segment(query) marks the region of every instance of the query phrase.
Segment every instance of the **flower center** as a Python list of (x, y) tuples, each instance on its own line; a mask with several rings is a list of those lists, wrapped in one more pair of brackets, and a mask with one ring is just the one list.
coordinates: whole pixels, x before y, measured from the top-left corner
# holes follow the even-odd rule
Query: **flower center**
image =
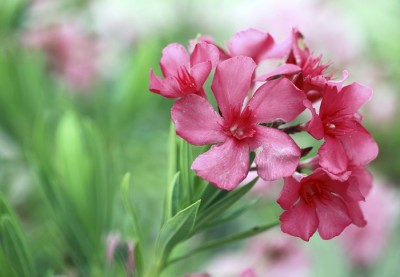
[(198, 91), (198, 89), (195, 80), (186, 67), (187, 66), (181, 66), (178, 71), (177, 80), (180, 88), (182, 92), (189, 93), (194, 93)]
[(237, 139), (240, 140), (250, 137), (252, 137), (255, 133), (254, 124), (251, 119), (252, 116), (251, 111), (246, 109), (244, 112), (237, 117), (232, 120), (229, 120), (229, 124), (227, 124), (227, 129), (226, 127), (227, 132)]
[(311, 182), (302, 185), (301, 192), (300, 192), (303, 199), (307, 204), (311, 204), (316, 199), (326, 198), (328, 196), (329, 192), (327, 188), (323, 183), (319, 182)]

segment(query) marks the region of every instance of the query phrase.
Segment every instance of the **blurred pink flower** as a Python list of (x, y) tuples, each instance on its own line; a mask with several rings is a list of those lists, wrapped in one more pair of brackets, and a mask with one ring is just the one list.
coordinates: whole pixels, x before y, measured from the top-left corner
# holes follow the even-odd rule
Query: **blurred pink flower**
[(51, 68), (67, 82), (73, 89), (80, 90), (86, 90), (92, 86), (97, 76), (96, 60), (99, 53), (97, 48), (96, 41), (83, 32), (78, 26), (71, 23), (60, 24), (31, 30), (25, 35), (24, 40), (28, 46), (40, 49), (45, 52), (49, 59)]
[[(135, 270), (134, 246), (133, 241), (129, 240), (122, 240), (121, 236), (117, 233), (110, 233), (106, 239), (106, 245), (107, 247), (106, 252), (106, 256), (107, 262), (111, 265), (117, 260), (122, 262), (127, 273), (133, 273)], [(119, 254), (122, 256), (116, 256), (116, 251), (123, 251)]]
[(215, 259), (208, 268), (212, 276), (225, 277), (279, 277), (283, 276), (292, 277), (296, 277), (309, 276), (311, 262), (310, 257), (301, 246), (300, 242), (284, 234), (280, 233), (270, 232), (271, 233), (259, 235), (251, 239), (243, 251), (217, 257)]
[(210, 277), (212, 276), (206, 273), (192, 273), (194, 274), (188, 274), (184, 276), (186, 277)]
[(339, 238), (343, 246), (346, 253), (355, 265), (364, 266), (371, 265), (379, 258), (388, 242), (390, 237), (390, 232), (395, 222), (395, 219), (398, 214), (399, 202), (399, 198), (396, 194), (393, 189), (383, 184), (379, 183), (374, 185), (370, 193), (367, 197), (365, 202), (361, 203), (361, 207), (368, 223), (365, 227), (361, 228), (354, 226), (349, 226)]

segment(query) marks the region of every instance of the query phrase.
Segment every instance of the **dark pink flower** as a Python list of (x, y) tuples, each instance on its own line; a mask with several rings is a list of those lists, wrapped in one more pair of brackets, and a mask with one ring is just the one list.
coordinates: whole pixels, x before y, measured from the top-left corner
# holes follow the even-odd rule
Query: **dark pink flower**
[(325, 141), (319, 150), (319, 164), (329, 172), (335, 175), (342, 175), (346, 173), (350, 164), (358, 166), (365, 165), (377, 157), (378, 151), (378, 146), (367, 130), (361, 125), (358, 110), (362, 105), (370, 99), (372, 93), (371, 89), (357, 83), (352, 84), (344, 87), (339, 91), (333, 87), (327, 87), (323, 97), (318, 116), (310, 103), (306, 103), (313, 114), (313, 116), (307, 127), (308, 132), (316, 139), (320, 139), (324, 138)]
[(161, 95), (168, 98), (177, 98), (185, 96), (189, 94), (195, 94), (205, 97), (203, 86), (213, 67), (215, 66), (219, 59), (218, 49), (211, 44), (204, 42), (196, 44), (193, 52), (190, 56), (182, 45), (175, 43), (173, 43), (164, 48), (163, 51), (160, 63), (161, 70), (165, 78), (165, 79), (156, 76), (151, 68), (150, 73), (150, 91)]
[(369, 173), (360, 169), (354, 169), (348, 180), (342, 181), (331, 179), (329, 175), (321, 169), (317, 169), (312, 174), (308, 176), (297, 174), (292, 177), (285, 178), (284, 186), (278, 201), (279, 205), (286, 211), (280, 216), (281, 226), (282, 231), (291, 235), (296, 236), (308, 241), (313, 234), (317, 231), (323, 239), (330, 239), (340, 234), (346, 227), (352, 223), (360, 227), (365, 226), (366, 222), (364, 218), (358, 202), (365, 200), (365, 195), (368, 191), (368, 184), (364, 184), (363, 181), (368, 181), (370, 177)]
[(238, 56), (220, 63), (217, 67), (212, 87), (221, 115), (217, 113), (205, 98), (192, 94), (177, 101), (172, 108), (171, 115), (176, 127), (177, 134), (192, 144), (197, 145), (216, 144), (207, 152), (199, 156), (192, 165), (197, 174), (221, 189), (232, 190), (247, 176), (249, 165), (249, 150), (257, 153), (255, 160), (259, 176), (266, 180), (275, 180), (292, 174), (298, 165), (300, 154), (300, 149), (288, 135), (279, 130), (259, 125), (261, 123), (269, 123), (279, 119), (289, 122), (299, 115), (304, 109), (304, 94), (300, 91), (287, 79), (283, 79), (267, 82), (258, 89), (246, 105), (244, 103), (246, 97), (252, 84), (252, 78), (256, 65), (251, 58)]

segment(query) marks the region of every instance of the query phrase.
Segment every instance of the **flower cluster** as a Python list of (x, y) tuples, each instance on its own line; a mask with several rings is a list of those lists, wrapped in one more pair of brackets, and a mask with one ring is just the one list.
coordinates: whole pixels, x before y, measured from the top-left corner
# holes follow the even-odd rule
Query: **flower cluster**
[[(277, 202), (285, 210), (280, 219), (283, 232), (308, 240), (317, 230), (322, 238), (329, 239), (338, 235), (351, 223), (362, 227), (366, 224), (358, 202), (363, 201), (371, 186), (371, 176), (364, 166), (376, 158), (378, 151), (377, 145), (369, 133), (361, 124), (362, 118), (358, 112), (359, 108), (371, 98), (372, 90), (358, 83), (343, 86), (348, 72), (343, 72), (342, 80), (336, 80), (320, 56), (315, 56), (305, 44), (301, 33), (295, 28), (287, 40), (277, 43), (270, 34), (253, 29), (237, 32), (229, 41), (226, 50), (215, 44), (211, 37), (203, 36), (190, 43), (189, 52), (181, 45), (176, 43), (168, 45), (163, 51), (160, 64), (164, 78), (156, 76), (151, 69), (150, 76), (150, 90), (167, 98), (178, 98), (170, 112), (178, 135), (193, 145), (212, 145), (210, 149), (196, 158), (191, 167), (196, 174), (220, 189), (232, 190), (246, 178), (250, 170), (256, 170), (259, 177), (268, 181), (284, 178), (284, 186)], [(301, 149), (291, 137), (297, 132), (307, 132), (316, 140), (324, 140), (315, 157), (306, 159), (311, 147)], [(278, 66), (272, 70), (262, 72), (265, 60), (276, 61)], [(207, 93), (203, 86), (215, 67), (215, 72), (212, 79), (211, 92)], [(298, 117), (304, 112), (310, 118), (297, 123), (305, 117)]]

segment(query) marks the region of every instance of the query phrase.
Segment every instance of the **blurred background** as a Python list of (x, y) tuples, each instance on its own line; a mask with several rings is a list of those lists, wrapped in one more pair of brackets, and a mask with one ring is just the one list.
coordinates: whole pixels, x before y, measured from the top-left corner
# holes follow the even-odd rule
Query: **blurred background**
[[(298, 27), (304, 35), (307, 45), (317, 54), (322, 54), (338, 73), (345, 69), (350, 73), (347, 84), (356, 81), (373, 88), (373, 98), (362, 110), (365, 124), (377, 141), (380, 149), (379, 157), (369, 166), (374, 175), (374, 188), (363, 207), (369, 224), (365, 229), (348, 228), (341, 237), (324, 242), (315, 235), (309, 243), (283, 235), (277, 230), (211, 253), (201, 254), (168, 269), (163, 276), (180, 276), (192, 272), (208, 272), (216, 276), (238, 276), (250, 266), (256, 266), (260, 276), (395, 276), (400, 270), (400, 227), (399, 223), (400, 151), (399, 99), (400, 95), (400, 2), (396, 0), (371, 1), (341, 0), (336, 1), (308, 0), (300, 1), (224, 0), (216, 1), (148, 0), (0, 0), (0, 187), (2, 202), (0, 206), (0, 245), (6, 255), (0, 253), (0, 266), (5, 277), (12, 262), (19, 271), (16, 276), (123, 276), (132, 272), (131, 255), (132, 236), (129, 216), (123, 206), (119, 189), (124, 172), (131, 172), (130, 200), (138, 207), (141, 228), (147, 232), (149, 244), (160, 227), (168, 164), (167, 142), (170, 125), (169, 110), (173, 102), (148, 92), (150, 67), (160, 76), (159, 63), (162, 49), (169, 43), (177, 42), (186, 46), (189, 40), (200, 34), (209, 34), (222, 46), (235, 32), (252, 27), (270, 33), (279, 42), (288, 37), (293, 27)], [(248, 221), (255, 222), (278, 216), (280, 212), (274, 203), (276, 199), (275, 185), (263, 184), (254, 193), (261, 203), (256, 212), (223, 228), (239, 228)], [(208, 235), (215, 236), (225, 231), (220, 229)]]

